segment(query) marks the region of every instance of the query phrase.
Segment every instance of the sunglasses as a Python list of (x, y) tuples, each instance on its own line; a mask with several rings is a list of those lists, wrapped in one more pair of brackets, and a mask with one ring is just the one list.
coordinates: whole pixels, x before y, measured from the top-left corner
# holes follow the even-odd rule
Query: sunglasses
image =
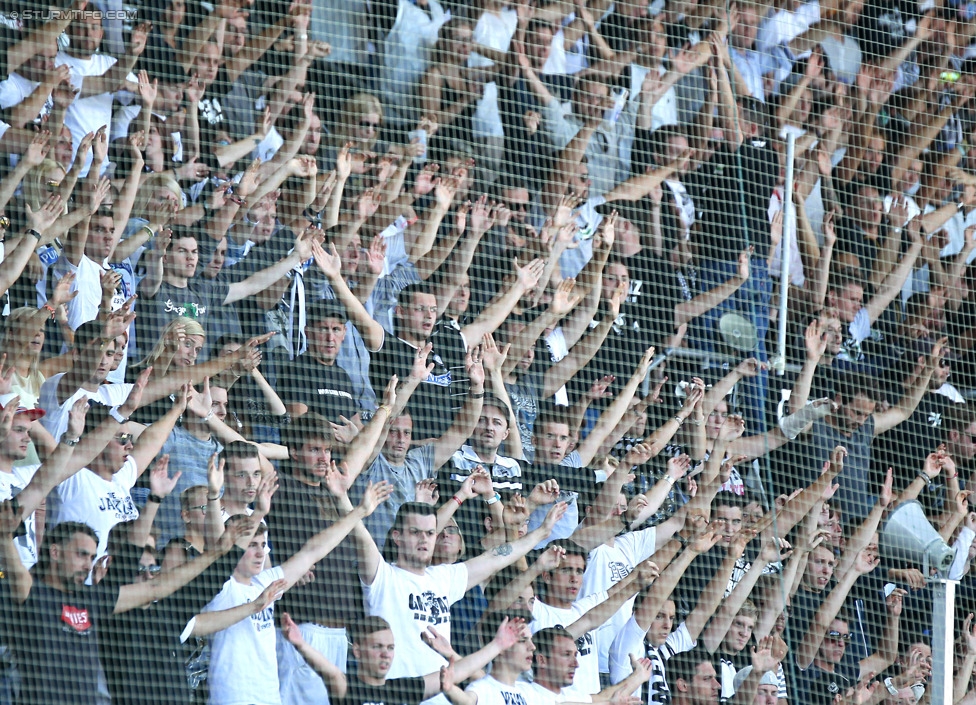
[(144, 566), (140, 565), (137, 570), (138, 575), (158, 575), (162, 570), (161, 566), (156, 565)]
[(115, 437), (114, 439), (119, 445), (124, 446), (130, 443), (133, 438), (133, 434), (129, 433), (124, 433)]
[(842, 641), (845, 643), (851, 642), (852, 638), (852, 633), (842, 633), (838, 631), (832, 630), (826, 633), (825, 638), (830, 639), (836, 641)]

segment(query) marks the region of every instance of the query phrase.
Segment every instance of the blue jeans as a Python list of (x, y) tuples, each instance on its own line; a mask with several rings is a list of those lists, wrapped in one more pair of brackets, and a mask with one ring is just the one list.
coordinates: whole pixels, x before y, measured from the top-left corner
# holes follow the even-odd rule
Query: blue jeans
[[(714, 352), (721, 347), (719, 323), (722, 316), (728, 313), (737, 313), (752, 321), (756, 328), (758, 343), (754, 353), (742, 353), (743, 357), (754, 356), (764, 363), (768, 358), (765, 341), (769, 326), (769, 317), (773, 286), (765, 259), (753, 255), (751, 259), (750, 278), (733, 295), (703, 315), (699, 321), (704, 334), (700, 344), (707, 351)], [(738, 407), (746, 423), (747, 434), (763, 433), (766, 429), (765, 408), (768, 385), (768, 374), (764, 372), (753, 378), (747, 378), (739, 383), (737, 393)], [(737, 273), (739, 264), (735, 261), (723, 261), (706, 259), (700, 263), (699, 274), (702, 291), (708, 291), (727, 281)]]

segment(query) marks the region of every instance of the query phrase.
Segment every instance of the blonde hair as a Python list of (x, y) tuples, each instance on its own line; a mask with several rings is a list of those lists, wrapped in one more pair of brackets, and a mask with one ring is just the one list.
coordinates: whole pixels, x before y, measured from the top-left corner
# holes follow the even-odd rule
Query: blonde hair
[(23, 202), (36, 212), (46, 202), (53, 192), (48, 190), (46, 183), (46, 174), (50, 171), (56, 169), (62, 173), (62, 179), (65, 179), (66, 171), (62, 166), (52, 159), (46, 158), (40, 164), (30, 169), (25, 176), (22, 182)]
[[(146, 357), (139, 363), (139, 367), (144, 368), (155, 364), (163, 355), (166, 349), (166, 342), (169, 335), (176, 327), (183, 326), (186, 337), (193, 336), (200, 336), (206, 338), (206, 334), (204, 329), (199, 322), (194, 319), (183, 317), (179, 317), (170, 321), (164, 328), (161, 333), (159, 338), (152, 349)], [(161, 369), (156, 372), (165, 372)]]
[(131, 213), (131, 217), (144, 217), (150, 200), (157, 189), (162, 188), (171, 192), (182, 206), (183, 200), (183, 195), (178, 182), (171, 175), (164, 173), (150, 174), (144, 179), (138, 189)]
[[(340, 148), (350, 136), (354, 134), (360, 120), (363, 116), (375, 113), (379, 116), (382, 125), (384, 115), (382, 103), (377, 97), (369, 93), (358, 93), (348, 98), (341, 111), (341, 121), (336, 132), (336, 140)], [(366, 143), (370, 148), (375, 144), (378, 129), (374, 133), (374, 137)]]
[[(3, 349), (7, 352), (8, 356), (16, 359), (19, 346), (14, 342), (13, 337), (24, 332), (26, 325), (37, 313), (37, 308), (26, 306), (13, 309), (7, 318), (4, 326), (2, 338)], [(30, 352), (28, 347), (27, 352), (30, 361), (28, 377), (39, 371), (40, 352)]]

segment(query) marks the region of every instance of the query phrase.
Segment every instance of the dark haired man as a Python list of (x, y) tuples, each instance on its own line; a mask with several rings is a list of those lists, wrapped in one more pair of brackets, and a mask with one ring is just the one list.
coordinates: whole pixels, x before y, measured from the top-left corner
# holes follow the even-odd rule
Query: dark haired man
[(307, 307), (305, 331), (308, 342), (308, 350), (284, 365), (277, 377), (281, 381), (280, 394), (293, 417), (312, 410), (337, 424), (341, 416), (352, 421), (359, 411), (352, 381), (348, 372), (337, 364), (337, 358), (347, 332), (348, 315), (344, 307), (335, 300), (322, 300), (314, 303)]
[(309, 647), (287, 614), (283, 622), (283, 633), (317, 672), (336, 683), (331, 695), (339, 705), (416, 705), (442, 692), (459, 691), (455, 683), (465, 680), (515, 643), (525, 627), (520, 620), (503, 620), (491, 642), (478, 651), (450, 665), (419, 677), (387, 678), (395, 650), (395, 641), (392, 629), (386, 620), (373, 616), (360, 619), (349, 626), (351, 647), (357, 662), (357, 672), (348, 678), (330, 662)]
[(437, 533), (435, 509), (427, 504), (409, 502), (400, 507), (386, 550), (395, 562), (385, 561), (364, 525), (360, 523), (354, 533), (358, 547), (358, 570), (363, 587), (367, 614), (384, 617), (390, 625), (400, 649), (394, 656), (390, 671), (393, 677), (424, 675), (445, 665), (444, 659), (425, 645), (420, 636), (432, 625), (449, 641), (451, 623), (450, 606), (461, 599), (466, 591), (518, 560), (549, 533), (566, 508), (564, 504), (556, 504), (540, 528), (511, 543), (506, 543), (460, 564), (430, 566)]
[[(282, 562), (298, 552), (313, 535), (327, 528), (343, 515), (326, 484), (332, 464), (333, 435), (328, 421), (313, 411), (298, 418), (286, 430), (283, 440), (289, 451), (289, 460), (278, 479), (279, 485), (267, 523), (274, 538), (276, 558)], [(358, 580), (348, 571), (357, 558), (352, 541), (348, 539), (312, 567), (312, 572), (316, 579), (293, 587), (282, 599), (282, 609), (292, 615), (303, 637), (313, 649), (344, 670), (347, 654), (345, 623), (361, 613), (362, 595)], [(278, 638), (278, 663), (280, 690), (283, 703), (329, 702), (324, 682), (312, 671), (290, 641)], [(366, 463), (392, 410), (393, 397), (388, 386), (387, 395), (374, 416), (346, 449), (339, 467), (345, 484), (349, 484)]]

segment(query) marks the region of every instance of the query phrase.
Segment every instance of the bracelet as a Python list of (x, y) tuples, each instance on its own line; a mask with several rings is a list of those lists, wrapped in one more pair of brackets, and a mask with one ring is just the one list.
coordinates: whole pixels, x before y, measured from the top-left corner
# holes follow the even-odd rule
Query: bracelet
[(663, 478), (666, 481), (673, 487), (676, 483), (676, 479), (666, 473)]
[(209, 412), (203, 419), (204, 421), (208, 421), (210, 419), (214, 416), (214, 412), (212, 408), (211, 408)]
[(147, 225), (145, 225), (140, 228), (140, 232), (144, 230), (148, 232), (149, 234), (149, 240), (153, 239), (156, 235), (155, 231), (150, 227)]
[(703, 421), (701, 420), (692, 419), (690, 422), (693, 426), (699, 427), (702, 425)]
[(112, 407), (109, 411), (109, 415), (120, 424), (128, 423), (130, 417), (124, 417), (120, 412), (118, 407)]
[(48, 304), (44, 304), (42, 307), (42, 310), (48, 310), (50, 313), (50, 319), (54, 319), (56, 315), (56, 309)]
[(485, 398), (485, 394), (484, 392), (478, 393), (470, 393), (469, 391), (468, 397), (472, 399), (481, 399)]
[(80, 441), (80, 437), (70, 439), (66, 439), (62, 438), (59, 443), (69, 447), (73, 447), (77, 445)]
[(459, 496), (455, 495), (452, 498), (457, 504), (459, 508), (463, 505), (463, 500), (457, 497)]
[(208, 494), (207, 498), (208, 502), (219, 501), (221, 497), (219, 494), (217, 497), (212, 497)]
[(164, 498), (161, 497), (153, 493), (150, 493), (147, 498), (147, 502), (152, 502), (158, 504), (162, 504)]
[(39, 242), (42, 238), (42, 234), (35, 229), (31, 228), (27, 228), (25, 233), (31, 235)]
[(388, 413), (388, 417), (392, 416), (392, 405), (384, 403), (377, 407), (377, 411), (384, 410)]
[(496, 492), (492, 498), (484, 500), (486, 505), (492, 505), (500, 501), (501, 497), (499, 493)]
[(679, 427), (683, 425), (685, 419), (684, 419), (678, 415), (673, 416), (673, 420), (677, 422)]

